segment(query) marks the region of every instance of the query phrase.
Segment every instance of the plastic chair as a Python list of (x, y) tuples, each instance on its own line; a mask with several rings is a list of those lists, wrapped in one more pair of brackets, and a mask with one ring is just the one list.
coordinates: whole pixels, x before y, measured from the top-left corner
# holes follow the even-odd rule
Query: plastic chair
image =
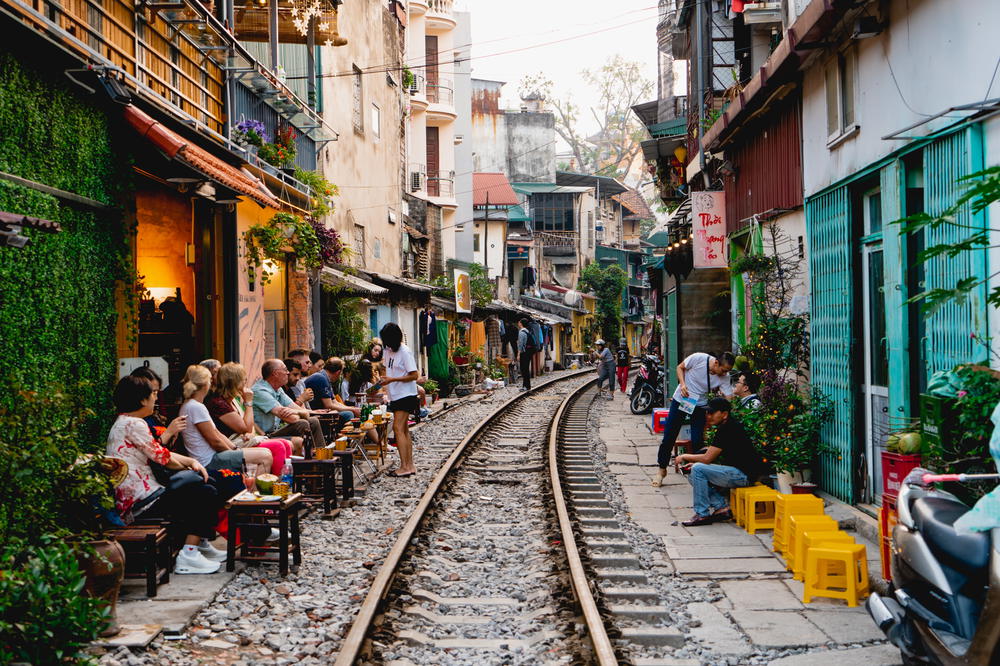
[(730, 489), (730, 508), (733, 514), (733, 518), (741, 527), (744, 526), (743, 519), (744, 512), (743, 509), (743, 495), (748, 491), (764, 487), (760, 482), (754, 485)]
[(834, 531), (826, 530), (808, 530), (802, 533), (796, 544), (796, 551), (793, 558), (793, 579), (798, 580), (803, 580), (806, 561), (806, 555), (808, 548), (827, 543), (854, 543), (854, 537), (838, 529)]
[(825, 515), (794, 515), (789, 517), (789, 527), (784, 555), (787, 569), (794, 572), (796, 544), (804, 532), (811, 531), (837, 531), (840, 527), (835, 520)]
[(864, 544), (828, 543), (812, 547), (807, 551), (803, 595), (803, 603), (810, 603), (813, 597), (825, 597), (845, 600), (850, 607), (857, 606), (861, 598), (867, 596), (869, 588), (866, 550)]
[[(753, 534), (760, 529), (773, 529), (775, 525), (775, 502), (779, 493), (771, 488), (763, 487), (759, 488), (755, 487), (743, 495), (745, 528), (749, 534)], [(765, 510), (758, 512), (757, 510), (758, 505), (763, 505)]]
[(775, 524), (772, 548), (774, 552), (785, 553), (789, 525), (788, 518), (792, 515), (822, 515), (824, 511), (824, 505), (823, 500), (812, 495), (779, 494), (775, 504)]

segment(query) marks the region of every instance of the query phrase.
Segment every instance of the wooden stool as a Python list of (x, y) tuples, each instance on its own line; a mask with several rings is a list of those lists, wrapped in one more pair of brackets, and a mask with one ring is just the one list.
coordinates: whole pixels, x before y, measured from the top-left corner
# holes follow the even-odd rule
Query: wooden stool
[(325, 514), (329, 514), (337, 502), (336, 471), (341, 471), (341, 494), (344, 502), (354, 496), (353, 452), (349, 450), (341, 451), (327, 449), (327, 454), (333, 457), (326, 459), (292, 461), (293, 471), (293, 491), (302, 494), (305, 501), (312, 502), (322, 501)]
[(787, 535), (786, 547), (784, 553), (787, 570), (794, 571), (796, 549), (796, 545), (804, 532), (811, 531), (836, 531), (840, 528), (835, 520), (825, 515), (794, 515), (789, 517), (789, 529)]
[(693, 446), (690, 439), (676, 439), (673, 448), (673, 452), (672, 454), (675, 461), (675, 471), (680, 473), (680, 465), (676, 461), (677, 454), (686, 453), (691, 454), (695, 453)]
[(860, 599), (868, 594), (869, 590), (866, 550), (864, 544), (828, 543), (812, 547), (807, 551), (803, 595), (803, 603), (810, 603), (813, 597), (825, 597), (845, 600), (850, 607), (857, 606)]
[(733, 514), (734, 519), (738, 525), (743, 526), (744, 510), (743, 495), (749, 491), (765, 487), (759, 482), (751, 486), (747, 486), (730, 489), (730, 508)]
[[(778, 494), (775, 490), (763, 486), (759, 488), (754, 487), (743, 495), (745, 528), (749, 534), (753, 534), (759, 529), (773, 529), (775, 524), (775, 512), (774, 505)], [(763, 505), (764, 510), (760, 512), (756, 511), (758, 505)]]
[[(300, 493), (293, 493), (284, 498), (268, 502), (250, 500), (246, 501), (231, 500), (227, 503), (228, 515), (227, 554), (226, 571), (234, 571), (236, 560), (270, 563), (277, 563), (282, 577), (288, 574), (290, 553), (295, 565), (301, 564), (301, 555), (299, 514), (305, 507)], [(238, 528), (262, 528), (278, 528), (279, 536), (277, 545), (252, 545), (244, 538), (237, 554), (236, 533)]]
[(834, 531), (824, 530), (817, 531), (809, 530), (802, 533), (796, 544), (796, 551), (794, 555), (793, 576), (794, 580), (803, 580), (803, 574), (806, 563), (806, 553), (810, 547), (828, 543), (854, 543), (854, 539), (847, 533), (838, 529)]
[(169, 582), (172, 556), (167, 530), (159, 525), (141, 526), (132, 525), (121, 529), (109, 530), (108, 534), (121, 544), (126, 556), (125, 578), (145, 578), (147, 597), (156, 597), (158, 584)]
[(792, 515), (822, 515), (824, 511), (824, 504), (822, 499), (811, 495), (779, 494), (775, 506), (775, 526), (773, 536), (773, 551), (783, 553), (785, 550), (789, 525), (788, 518)]

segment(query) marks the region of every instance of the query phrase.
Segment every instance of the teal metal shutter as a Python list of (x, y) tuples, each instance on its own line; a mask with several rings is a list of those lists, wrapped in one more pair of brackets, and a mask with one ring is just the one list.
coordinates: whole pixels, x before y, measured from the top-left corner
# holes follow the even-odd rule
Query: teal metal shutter
[[(971, 338), (972, 332), (986, 336), (986, 284), (974, 291), (964, 303), (950, 302), (925, 319), (925, 336), (922, 341), (927, 377), (938, 371), (949, 370), (958, 364), (978, 361), (986, 356), (986, 350)], [(956, 182), (959, 178), (981, 169), (983, 163), (981, 126), (976, 124), (932, 143), (924, 150), (924, 194), (925, 210), (932, 215), (939, 214), (955, 203), (964, 188)], [(986, 250), (964, 252), (953, 258), (940, 256), (925, 263), (925, 289), (954, 288), (958, 281), (969, 276), (986, 277)], [(955, 218), (956, 225), (947, 224), (925, 231), (925, 246), (955, 243), (968, 237), (972, 231), (959, 225), (983, 228), (985, 221), (982, 216), (973, 216), (966, 207)]]
[(811, 356), (812, 382), (829, 396), (834, 405), (834, 415), (821, 431), (821, 440), (831, 451), (820, 455), (820, 484), (826, 491), (847, 502), (853, 501), (855, 492), (854, 407), (854, 385), (851, 374), (853, 294), (851, 262), (851, 227), (847, 187), (842, 187), (806, 202), (806, 220), (810, 251), (811, 309)]
[(908, 297), (906, 280), (908, 261), (906, 247), (906, 236), (903, 231), (903, 225), (894, 223), (902, 217), (905, 198), (904, 168), (901, 161), (895, 160), (881, 170), (880, 177), (883, 229), (884, 284), (886, 331), (889, 373), (889, 413), (891, 418), (907, 417), (910, 413), (910, 371), (909, 306), (904, 303)]

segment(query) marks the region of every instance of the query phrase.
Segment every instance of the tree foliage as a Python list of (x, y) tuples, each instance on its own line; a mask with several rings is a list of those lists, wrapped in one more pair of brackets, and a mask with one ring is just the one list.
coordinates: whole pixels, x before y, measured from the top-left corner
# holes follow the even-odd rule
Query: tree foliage
[[(568, 144), (574, 155), (575, 165), (574, 171), (616, 177), (624, 177), (636, 159), (641, 159), (640, 141), (644, 138), (644, 128), (632, 112), (631, 107), (647, 100), (653, 93), (653, 83), (643, 75), (641, 63), (627, 60), (620, 55), (614, 55), (598, 70), (582, 70), (581, 79), (598, 93), (598, 105), (584, 110), (568, 96), (561, 99), (553, 95), (554, 83), (542, 73), (525, 76), (518, 87), (523, 98), (533, 93), (543, 97), (554, 111), (556, 132)], [(582, 114), (588, 111), (597, 124), (598, 131), (587, 137), (580, 128)]]
[[(1000, 200), (1000, 166), (995, 166), (968, 175), (957, 180), (967, 188), (956, 202), (936, 216), (923, 211), (898, 221), (909, 235), (925, 229), (936, 229), (945, 225), (969, 230), (969, 235), (961, 241), (938, 244), (927, 247), (919, 253), (918, 260), (924, 262), (939, 257), (954, 258), (967, 251), (981, 251), (1000, 246), (991, 243), (990, 236), (1000, 230), (974, 226), (961, 223), (956, 219), (966, 210), (973, 215), (981, 213), (993, 203)], [(1000, 275), (999, 271), (988, 275), (960, 278), (953, 288), (935, 288), (916, 294), (909, 299), (908, 303), (923, 302), (923, 311), (929, 316), (946, 304), (955, 301), (963, 304), (971, 293)], [(987, 296), (987, 303), (994, 307), (1000, 307), (1000, 287), (994, 287)]]
[(593, 292), (597, 297), (596, 322), (602, 336), (610, 343), (617, 340), (622, 335), (622, 296), (627, 285), (628, 277), (626, 273), (620, 266), (613, 264), (605, 268), (595, 262), (586, 266), (581, 273), (578, 283), (578, 290), (585, 292)]

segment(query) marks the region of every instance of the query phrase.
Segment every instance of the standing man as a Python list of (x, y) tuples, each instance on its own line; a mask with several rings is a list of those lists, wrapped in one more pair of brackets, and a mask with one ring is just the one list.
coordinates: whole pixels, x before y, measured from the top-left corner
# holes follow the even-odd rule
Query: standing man
[(517, 340), (517, 346), (519, 367), (522, 378), (522, 391), (530, 390), (531, 386), (532, 366), (532, 360), (535, 350), (534, 340), (530, 328), (530, 322), (527, 318), (523, 318), (518, 321), (518, 326), (519, 330)]
[(600, 395), (603, 395), (602, 383), (607, 379), (609, 393), (607, 399), (614, 400), (615, 370), (615, 360), (613, 355), (603, 339), (598, 339), (595, 343), (598, 355), (597, 362), (598, 366), (597, 371), (598, 380), (597, 385)]
[(729, 374), (735, 362), (735, 356), (729, 351), (721, 353), (718, 358), (706, 353), (693, 353), (677, 366), (676, 370), (679, 383), (672, 397), (661, 443), (658, 453), (658, 474), (651, 484), (658, 488), (666, 474), (671, 455), (686, 414), (690, 414), (690, 438), (693, 449), (698, 450), (702, 447), (705, 418), (709, 397), (712, 392), (718, 390), (729, 400), (732, 395)]
[(253, 406), (255, 423), (266, 434), (275, 438), (302, 437), (311, 437), (314, 449), (327, 446), (319, 419), (312, 415), (310, 411), (302, 408), (293, 402), (281, 389), (287, 383), (288, 371), (283, 360), (277, 359), (270, 359), (263, 364), (261, 371), (262, 378), (253, 385)]
[(628, 375), (631, 359), (631, 355), (627, 345), (626, 337), (620, 338), (618, 347), (615, 354), (617, 378), (621, 392), (625, 394), (627, 389)]
[(764, 463), (741, 423), (729, 413), (732, 406), (729, 400), (722, 398), (713, 398), (708, 403), (706, 410), (706, 423), (717, 428), (714, 443), (703, 453), (678, 455), (676, 461), (681, 464), (694, 463), (690, 470), (689, 481), (692, 486), (695, 515), (690, 519), (681, 523), (685, 526), (698, 526), (732, 518), (727, 496), (718, 489), (744, 487), (756, 482), (757, 478), (766, 471)]

